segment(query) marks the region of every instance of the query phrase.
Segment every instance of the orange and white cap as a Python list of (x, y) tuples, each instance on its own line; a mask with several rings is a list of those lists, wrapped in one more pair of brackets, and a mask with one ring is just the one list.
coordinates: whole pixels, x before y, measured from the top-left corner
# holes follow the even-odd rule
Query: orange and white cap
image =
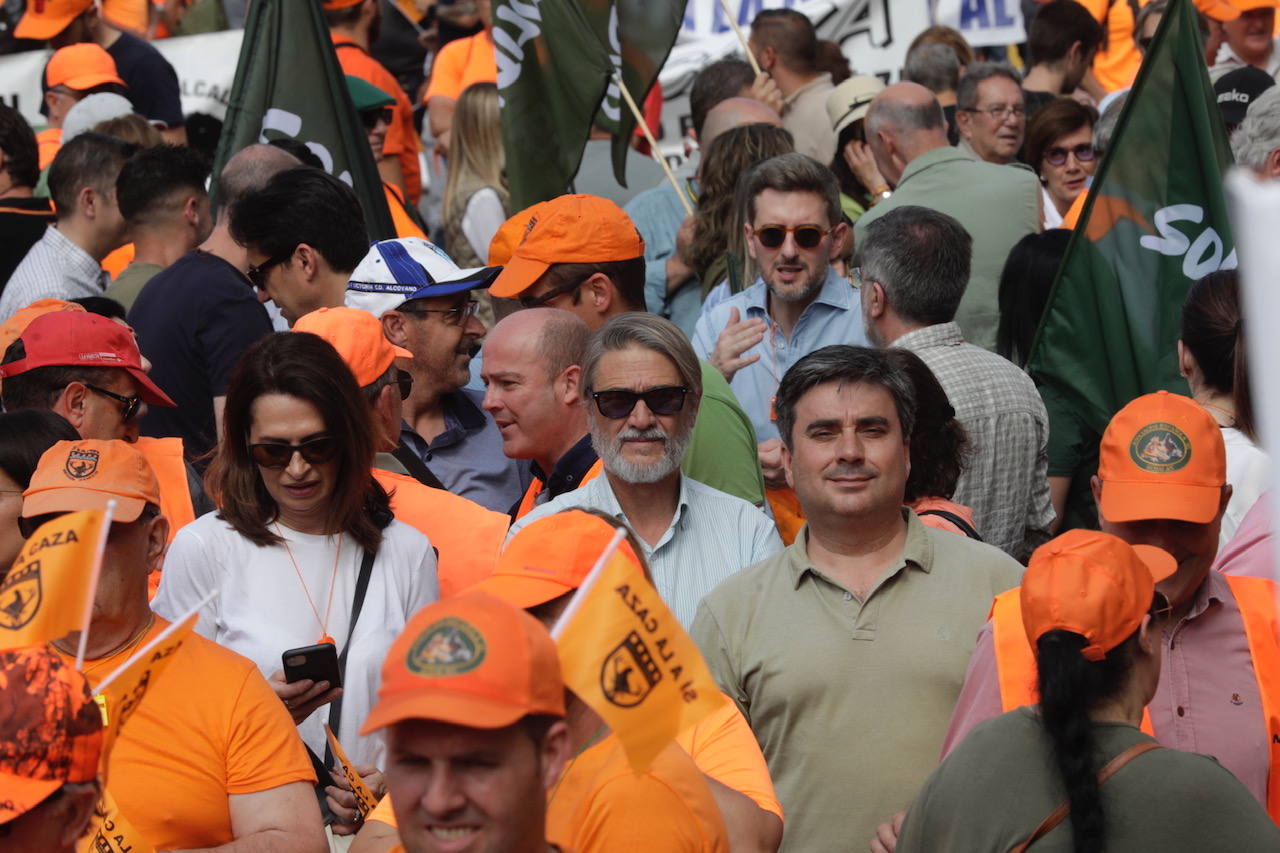
[(1020, 602), (1025, 631), (1033, 648), (1046, 632), (1062, 629), (1085, 637), (1089, 644), (1081, 651), (1085, 658), (1096, 662), (1134, 633), (1152, 606), (1156, 583), (1175, 573), (1177, 567), (1174, 557), (1154, 546), (1128, 544), (1114, 535), (1076, 528), (1052, 540), (1034, 551), (1020, 587)]
[(1103, 518), (1111, 522), (1170, 519), (1202, 524), (1209, 523), (1217, 514), (1226, 477), (1225, 447), (1219, 426), (1204, 409), (1188, 397), (1161, 391), (1135, 398), (1112, 418), (1101, 440), (1098, 475), (1103, 484), (1099, 509)]
[(32, 810), (66, 783), (83, 783), (97, 778), (104, 736), (102, 714), (94, 701), (86, 678), (44, 645), (0, 651), (0, 692), (4, 697), (4, 713), (0, 715), (0, 826)]
[(384, 662), (378, 700), (360, 732), (364, 735), (404, 720), (423, 719), (472, 728), (495, 729), (511, 725), (527, 715), (564, 716), (564, 688), (555, 643), (541, 623), (523, 611), (486, 593), (471, 591), (433, 603), (414, 615), (391, 647)]
[(136, 520), (148, 503), (159, 506), (161, 502), (158, 481), (146, 457), (131, 444), (123, 441), (82, 439), (77, 441), (60, 441), (42, 455), (24, 496), (22, 513), (25, 518), (31, 518), (50, 513), (105, 509), (108, 501), (113, 499), (117, 502), (112, 521), (128, 523)]
[(384, 375), (397, 357), (412, 358), (413, 354), (405, 348), (394, 345), (384, 335), (380, 321), (369, 312), (344, 306), (318, 309), (305, 315), (294, 324), (292, 331), (315, 334), (330, 343), (351, 369), (360, 387), (368, 386)]
[(526, 220), (525, 229), (504, 269), (489, 288), (491, 296), (514, 298), (533, 285), (551, 265), (559, 263), (602, 263), (634, 259), (644, 254), (644, 242), (630, 217), (613, 201), (592, 195), (579, 194), (560, 196), (545, 203)]

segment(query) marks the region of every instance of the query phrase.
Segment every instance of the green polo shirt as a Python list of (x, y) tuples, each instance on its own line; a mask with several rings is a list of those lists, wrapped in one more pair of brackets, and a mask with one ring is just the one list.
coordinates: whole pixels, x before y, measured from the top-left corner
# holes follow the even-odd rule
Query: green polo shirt
[(751, 423), (723, 375), (707, 361), (700, 361), (703, 392), (698, 414), (682, 464), (682, 470), (688, 477), (759, 506), (764, 504), (764, 484), (757, 451), (757, 436)]
[(721, 688), (737, 702), (759, 740), (786, 816), (782, 851), (865, 850), (879, 823), (906, 809), (919, 786), (937, 764), (942, 741), (980, 628), (985, 623), (994, 595), (1020, 584), (1022, 566), (994, 547), (949, 532), (928, 528), (904, 507), (907, 536), (901, 557), (862, 601), (816, 569), (807, 557), (807, 527), (783, 553), (732, 575), (702, 600), (691, 630)]

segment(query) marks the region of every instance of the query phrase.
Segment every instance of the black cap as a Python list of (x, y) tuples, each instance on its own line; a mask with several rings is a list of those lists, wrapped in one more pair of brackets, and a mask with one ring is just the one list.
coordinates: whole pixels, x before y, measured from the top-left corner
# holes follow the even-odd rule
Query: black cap
[(1215, 95), (1225, 124), (1229, 126), (1238, 125), (1243, 122), (1249, 105), (1266, 90), (1275, 84), (1276, 80), (1264, 71), (1253, 66), (1244, 66), (1222, 76), (1214, 84)]

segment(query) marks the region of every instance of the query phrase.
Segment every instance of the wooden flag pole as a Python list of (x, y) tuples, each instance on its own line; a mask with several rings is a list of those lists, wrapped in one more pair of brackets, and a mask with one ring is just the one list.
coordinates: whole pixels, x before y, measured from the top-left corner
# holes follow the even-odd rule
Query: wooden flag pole
[(750, 64), (757, 77), (762, 71), (748, 44), (747, 40), (730, 8), (727, 0), (720, 0), (720, 4), (724, 12), (725, 16), (739, 40)]
[(89, 593), (86, 599), (75, 663), (75, 670), (83, 670), (92, 617), (105, 549), (117, 503), (116, 499), (109, 499), (107, 503), (103, 516), (99, 539), (95, 552), (94, 561), (89, 581)]
[(639, 108), (633, 98), (619, 73), (615, 70), (613, 77), (619, 88), (624, 100), (630, 109), (650, 146), (651, 154), (661, 167), (680, 200), (688, 216), (692, 216), (694, 211), (686, 195), (682, 190), (670, 166), (662, 155), (657, 142), (650, 131)]

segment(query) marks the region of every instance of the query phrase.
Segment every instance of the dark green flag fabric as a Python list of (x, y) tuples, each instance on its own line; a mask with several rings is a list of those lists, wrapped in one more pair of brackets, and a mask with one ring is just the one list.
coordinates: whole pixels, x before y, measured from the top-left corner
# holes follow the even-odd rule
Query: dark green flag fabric
[(215, 175), (233, 154), (250, 144), (288, 137), (306, 143), (330, 172), (352, 186), (361, 204), (370, 241), (396, 237), (394, 227), (368, 140), (346, 87), (345, 80), (316, 0), (254, 0), (250, 7), (223, 131), (215, 160)]
[(1211, 272), (1237, 266), (1221, 179), (1232, 160), (1213, 90), (1206, 71), (1193, 0), (1172, 0), (1127, 100), (1060, 269), (1028, 361), (1028, 370), (1039, 384), (1052, 384), (1099, 434), (1114, 413), (1135, 397), (1162, 389), (1188, 393), (1176, 360), (1181, 305), (1191, 284)]

